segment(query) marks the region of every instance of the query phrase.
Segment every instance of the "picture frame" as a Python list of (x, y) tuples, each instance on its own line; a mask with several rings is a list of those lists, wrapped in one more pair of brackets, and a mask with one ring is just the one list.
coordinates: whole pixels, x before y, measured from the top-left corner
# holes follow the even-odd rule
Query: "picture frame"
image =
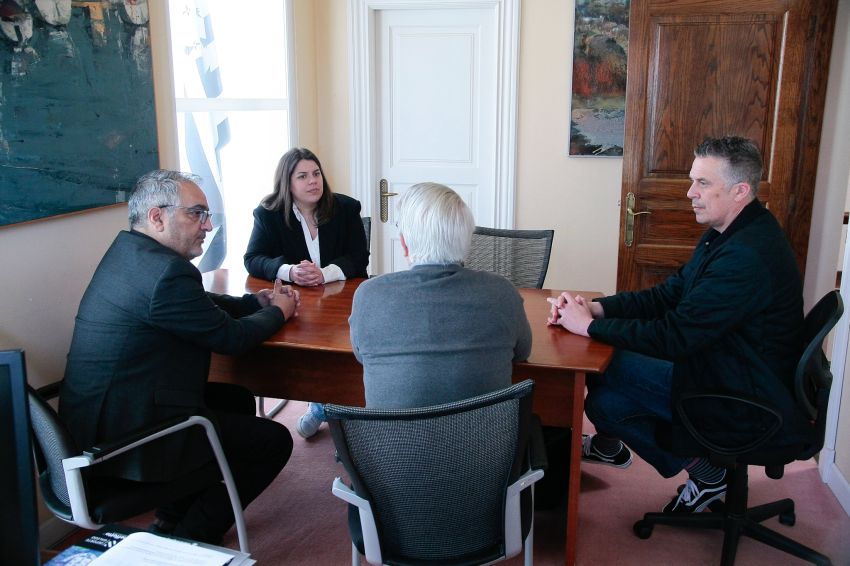
[(630, 0), (576, 0), (573, 51), (572, 80), (568, 152), (570, 156), (622, 156), (624, 139), (626, 75), (628, 44), (628, 23)]

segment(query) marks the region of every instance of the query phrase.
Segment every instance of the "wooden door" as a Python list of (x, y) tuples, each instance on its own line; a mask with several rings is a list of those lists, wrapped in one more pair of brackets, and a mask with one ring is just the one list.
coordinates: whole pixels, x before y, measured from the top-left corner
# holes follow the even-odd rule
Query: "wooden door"
[[(836, 5), (835, 0), (633, 0), (631, 5), (626, 120), (617, 290), (634, 290), (657, 284), (687, 260), (705, 228), (696, 223), (687, 194), (694, 147), (707, 136), (740, 135), (754, 139), (761, 149), (765, 167), (758, 194), (785, 230), (803, 272), (805, 265), (820, 134)], [(634, 194), (634, 212), (650, 212), (632, 217), (634, 226), (632, 244), (626, 246), (629, 193)]]

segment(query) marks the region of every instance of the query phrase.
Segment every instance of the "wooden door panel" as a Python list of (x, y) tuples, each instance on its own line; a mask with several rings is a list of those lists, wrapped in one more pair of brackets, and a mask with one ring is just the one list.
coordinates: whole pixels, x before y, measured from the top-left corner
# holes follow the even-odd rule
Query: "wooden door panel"
[(753, 139), (760, 147), (765, 166), (758, 196), (776, 216), (792, 243), (802, 271), (805, 265), (814, 177), (836, 0), (712, 0), (634, 0), (631, 5), (627, 101), (622, 200), (625, 204), (628, 193), (635, 194), (635, 211), (650, 211), (649, 215), (636, 216), (633, 245), (625, 246), (625, 205), (621, 219), (621, 241), (618, 262), (618, 290), (638, 289), (660, 279), (686, 261), (705, 227), (696, 224), (687, 193), (694, 148), (707, 136), (739, 135)]
[[(760, 142), (769, 139), (772, 108), (770, 104), (779, 67), (770, 63), (778, 48), (775, 41), (777, 21), (752, 20), (748, 17), (667, 17), (655, 17), (651, 24), (655, 29), (650, 46), (652, 56), (649, 74), (654, 80), (649, 86), (647, 105), (648, 119), (645, 172), (649, 175), (687, 174), (693, 159), (692, 149), (705, 137), (705, 132), (732, 131)], [(745, 53), (746, 57), (723, 57), (728, 52)]]
[(638, 253), (640, 261), (641, 268), (637, 282), (637, 288), (642, 289), (648, 288), (656, 285), (664, 281), (668, 276), (676, 271), (688, 258), (683, 256), (681, 250), (670, 246), (657, 245), (647, 245)]

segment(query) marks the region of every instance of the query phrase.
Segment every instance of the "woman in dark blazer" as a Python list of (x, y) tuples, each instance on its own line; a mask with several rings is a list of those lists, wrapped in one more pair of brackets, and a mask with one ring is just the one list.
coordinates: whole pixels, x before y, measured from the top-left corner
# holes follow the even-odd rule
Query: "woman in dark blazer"
[(320, 162), (314, 153), (304, 148), (293, 148), (282, 156), (275, 172), (273, 192), (265, 197), (254, 211), (254, 226), (244, 258), (245, 269), (253, 276), (271, 281), (277, 278), (304, 286), (313, 286), (350, 278), (366, 277), (369, 254), (365, 233), (360, 215), (361, 206), (358, 201), (347, 196), (333, 193), (325, 178)]
[[(244, 258), (245, 267), (252, 276), (268, 280), (277, 278), (303, 286), (314, 286), (350, 278), (365, 278), (369, 255), (365, 232), (360, 215), (361, 206), (359, 201), (344, 195), (333, 194), (326, 180), (320, 162), (314, 153), (304, 148), (293, 148), (281, 156), (275, 174), (273, 192), (264, 198), (254, 212), (254, 226)], [(319, 403), (310, 403), (308, 410), (297, 422), (296, 431), (306, 439), (315, 434), (324, 420), (324, 411)]]

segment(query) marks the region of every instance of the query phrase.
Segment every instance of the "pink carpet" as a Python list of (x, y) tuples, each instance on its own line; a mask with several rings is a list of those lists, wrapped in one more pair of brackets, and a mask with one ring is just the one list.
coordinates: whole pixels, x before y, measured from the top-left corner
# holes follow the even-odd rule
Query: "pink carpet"
[[(331, 482), (344, 471), (335, 461), (332, 441), (325, 425), (315, 437), (306, 441), (295, 433), (294, 422), (306, 407), (306, 403), (291, 401), (277, 417), (293, 434), (295, 446), (290, 462), (269, 489), (246, 510), (246, 518), (252, 555), (261, 566), (294, 565), (342, 566), (350, 564), (350, 541), (347, 530), (346, 505), (331, 494)], [(628, 471), (602, 466), (585, 465), (583, 471), (577, 563), (581, 566), (610, 565), (715, 565), (719, 563), (722, 536), (720, 532), (656, 527), (650, 540), (640, 540), (632, 532), (632, 525), (644, 512), (658, 510), (668, 501), (685, 476), (666, 481), (638, 457)], [(814, 460), (786, 466), (785, 477), (779, 481), (768, 479), (760, 468), (753, 468), (750, 479), (750, 504), (754, 505), (787, 497), (795, 499), (797, 520), (795, 527), (780, 525), (775, 517), (765, 524), (828, 555), (835, 565), (850, 565), (850, 520), (828, 488), (821, 482)], [(541, 566), (564, 564), (564, 511), (546, 511), (535, 514), (535, 563)], [(749, 539), (743, 539), (739, 547), (737, 564), (750, 566), (806, 564), (800, 560)], [(234, 529), (225, 537), (225, 546), (238, 547)], [(133, 524), (143, 527), (150, 522), (150, 516), (138, 518)], [(504, 564), (522, 564), (521, 556)]]

